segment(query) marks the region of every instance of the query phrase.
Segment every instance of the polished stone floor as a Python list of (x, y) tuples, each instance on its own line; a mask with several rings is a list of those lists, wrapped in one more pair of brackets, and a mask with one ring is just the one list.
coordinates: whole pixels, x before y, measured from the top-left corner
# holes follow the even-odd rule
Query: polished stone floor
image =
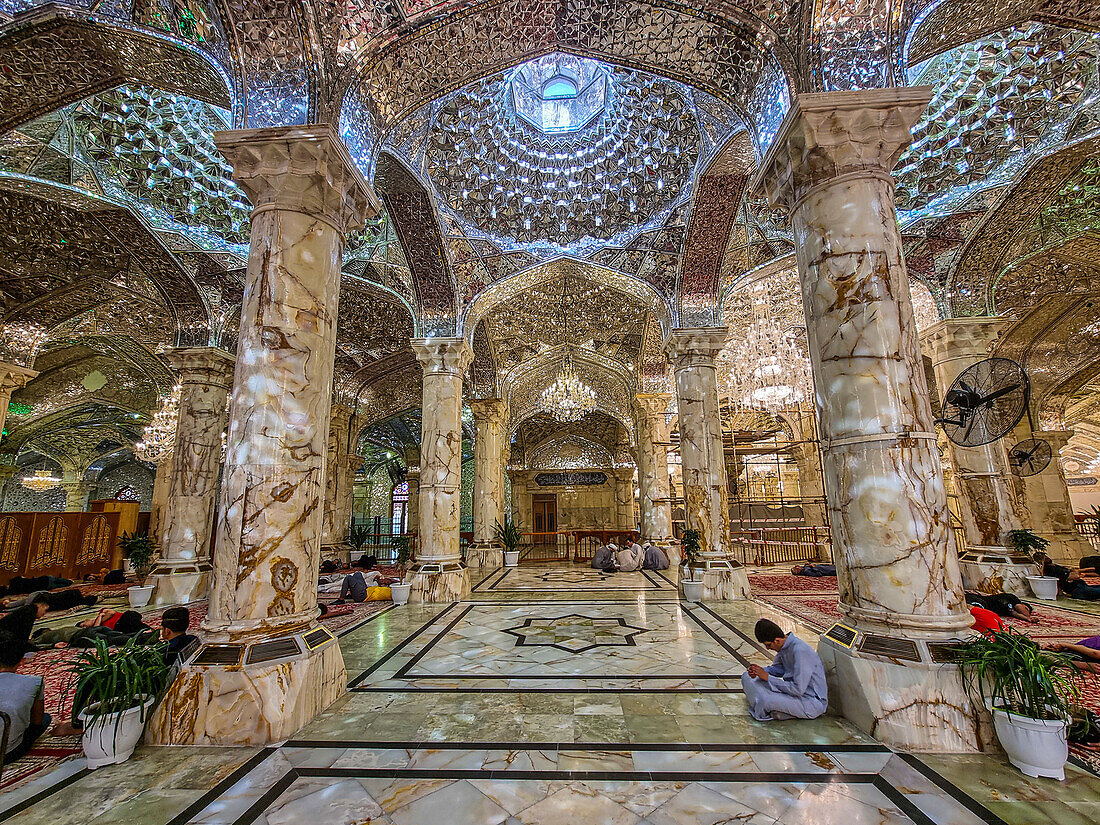
[(503, 583), (494, 590), (476, 589), (467, 602), (387, 609), (340, 639), (350, 679), (349, 693), (287, 743), (264, 749), (141, 748), (129, 763), (89, 772), (79, 760), (0, 798), (0, 822), (60, 825), (122, 823), (129, 825), (218, 825), (506, 823), (603, 823), (797, 825), (1089, 823), (1100, 820), (1100, 779), (1071, 765), (1065, 783), (1028, 779), (994, 756), (914, 756), (895, 753), (836, 718), (761, 724), (748, 716), (738, 679), (746, 664), (770, 659), (750, 638), (754, 621), (765, 615), (809, 639), (814, 635), (771, 607), (755, 602), (690, 604), (638, 573), (608, 584), (580, 569), (522, 569), (483, 576), (478, 584)]

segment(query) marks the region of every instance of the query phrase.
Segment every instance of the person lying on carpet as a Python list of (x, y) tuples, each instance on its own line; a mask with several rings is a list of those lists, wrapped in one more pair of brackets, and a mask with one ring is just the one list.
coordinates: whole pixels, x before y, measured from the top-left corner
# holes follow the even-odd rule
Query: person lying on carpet
[(32, 633), (31, 642), (40, 650), (52, 648), (61, 649), (68, 647), (93, 648), (98, 639), (113, 647), (120, 647), (136, 636), (148, 633), (150, 642), (154, 640), (153, 629), (143, 623), (140, 613), (131, 610), (109, 617), (110, 624), (87, 624), (91, 619), (71, 627), (36, 630)]
[(596, 549), (591, 562), (591, 567), (604, 573), (609, 574), (617, 572), (618, 568), (616, 560), (616, 549), (614, 545), (610, 544), (606, 545), (602, 545)]
[(397, 579), (382, 577), (378, 570), (369, 569), (365, 572), (358, 570), (345, 576), (341, 585), (339, 597), (332, 604), (343, 604), (347, 600), (358, 603), (369, 601), (384, 601), (392, 599), (392, 590), (387, 586)]
[(52, 718), (45, 713), (44, 694), (44, 681), (42, 677), (16, 673), (16, 669), (23, 659), (23, 650), (18, 641), (7, 635), (0, 635), (0, 709), (8, 715), (11, 721), (11, 727), (7, 732), (8, 736), (5, 761), (9, 763), (25, 755), (34, 743), (49, 727)]
[(784, 633), (773, 621), (762, 619), (755, 624), (754, 635), (758, 641), (776, 654), (773, 664), (766, 667), (752, 664), (741, 677), (751, 716), (759, 721), (785, 720), (795, 718), (812, 719), (821, 716), (827, 709), (827, 687), (823, 663), (815, 650), (792, 633)]
[(1069, 654), (1074, 658), (1074, 664), (1080, 669), (1087, 672), (1100, 673), (1100, 634), (1083, 640), (1075, 644), (1063, 643), (1053, 643), (1047, 646), (1048, 650)]
[(6, 606), (10, 608), (19, 607), (29, 604), (40, 596), (44, 599), (50, 612), (63, 612), (78, 607), (90, 607), (97, 603), (98, 599), (95, 595), (85, 595), (77, 588), (71, 588), (53, 592), (41, 591), (16, 600), (5, 600), (9, 602)]
[(16, 576), (11, 579), (6, 587), (1, 592), (11, 596), (30, 594), (40, 591), (48, 591), (71, 586), (74, 581), (49, 575), (40, 575), (42, 576), (28, 577)]
[(1038, 623), (1039, 619), (1034, 613), (1032, 606), (1010, 593), (983, 594), (967, 590), (964, 595), (967, 604), (985, 608), (1004, 618), (1013, 618), (1033, 623)]
[(805, 563), (807, 564), (796, 565), (791, 569), (792, 575), (798, 576), (815, 577), (823, 577), (836, 576), (836, 566), (833, 564), (819, 563)]
[(1079, 571), (1071, 571), (1058, 578), (1058, 591), (1069, 598), (1081, 600), (1094, 601), (1100, 600), (1100, 586), (1091, 585), (1086, 582)]
[(994, 612), (979, 605), (971, 605), (970, 612), (974, 620), (972, 629), (992, 638), (994, 632), (1005, 632), (1005, 627), (999, 616)]
[[(1086, 564), (1086, 559), (1082, 559), (1081, 565), (1075, 571), (1066, 566), (1054, 563), (1045, 552), (1040, 551), (1033, 555), (1033, 562), (1040, 567), (1040, 575), (1061, 579), (1075, 573), (1079, 577), (1083, 575), (1100, 575), (1096, 566)], [(1091, 559), (1096, 557), (1087, 557)]]
[(375, 567), (377, 563), (377, 556), (364, 554), (350, 566), (369, 570)]
[(670, 564), (668, 557), (661, 549), (652, 544), (647, 543), (644, 548), (644, 559), (642, 567), (643, 570), (664, 570), (669, 568)]
[(625, 547), (616, 554), (617, 567), (620, 572), (634, 572), (640, 570), (644, 562), (645, 554), (641, 546), (637, 542), (633, 542)]

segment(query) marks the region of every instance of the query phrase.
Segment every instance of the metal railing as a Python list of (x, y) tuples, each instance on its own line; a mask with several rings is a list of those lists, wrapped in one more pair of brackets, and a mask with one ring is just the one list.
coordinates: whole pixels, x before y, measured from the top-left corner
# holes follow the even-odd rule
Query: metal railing
[(558, 531), (554, 532), (523, 532), (519, 547), (521, 564), (534, 564), (570, 561), (571, 542), (569, 531)]
[(830, 529), (826, 527), (789, 527), (760, 528), (748, 530), (730, 531), (734, 547), (742, 549), (744, 562), (758, 565), (766, 565), (810, 561), (832, 561)]
[(1094, 551), (1100, 553), (1100, 516), (1086, 515), (1075, 515), (1075, 525), (1078, 532), (1090, 545)]

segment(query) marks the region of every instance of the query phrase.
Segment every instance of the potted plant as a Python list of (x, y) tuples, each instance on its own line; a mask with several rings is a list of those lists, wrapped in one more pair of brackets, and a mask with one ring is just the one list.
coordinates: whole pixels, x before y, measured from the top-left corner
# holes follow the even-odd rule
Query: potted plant
[(514, 567), (518, 566), (519, 554), (518, 548), (522, 538), (522, 532), (512, 519), (507, 513), (502, 524), (499, 520), (495, 524), (495, 538), (504, 548), (503, 554), (505, 567)]
[(145, 530), (144, 532), (124, 533), (118, 538), (118, 543), (133, 569), (139, 585), (128, 588), (128, 596), (131, 607), (138, 609), (146, 606), (151, 598), (155, 585), (146, 585), (145, 582), (152, 568), (153, 558), (157, 549), (157, 545)]
[(996, 734), (1010, 761), (1028, 776), (1064, 779), (1064, 765), (1068, 758), (1067, 727), (1079, 690), (1080, 673), (1069, 656), (1042, 649), (1026, 635), (1009, 629), (970, 639), (957, 647), (953, 659), (960, 668), (968, 690), (977, 695), (992, 713)]
[(401, 575), (401, 580), (390, 585), (394, 605), (405, 605), (409, 600), (411, 588), (411, 583), (404, 581), (406, 567), (411, 558), (412, 553), (411, 544), (411, 537), (407, 535), (394, 535), (392, 539), (392, 545), (396, 553), (396, 563)]
[[(1050, 542), (1028, 529), (1018, 529), (1009, 531), (1006, 535), (1006, 543), (1014, 552), (1031, 557), (1038, 553), (1045, 553)], [(1058, 593), (1058, 580), (1054, 577), (1039, 575), (1025, 576), (1036, 598), (1048, 600), (1056, 600)]]
[(166, 685), (169, 667), (164, 660), (164, 644), (147, 644), (148, 640), (135, 637), (120, 648), (111, 650), (103, 640), (95, 640), (95, 648), (82, 650), (68, 671), (75, 677), (75, 695), (83, 697), (85, 704), (77, 717), (84, 723), (83, 746), (89, 769), (122, 762), (131, 756), (142, 734), (150, 709)]
[(698, 602), (702, 600), (704, 587), (702, 579), (696, 579), (696, 570), (700, 563), (701, 543), (701, 536), (699, 531), (694, 529), (685, 529), (681, 534), (682, 556), (681, 566), (687, 569), (689, 576), (681, 581), (683, 589), (684, 597), (690, 601)]

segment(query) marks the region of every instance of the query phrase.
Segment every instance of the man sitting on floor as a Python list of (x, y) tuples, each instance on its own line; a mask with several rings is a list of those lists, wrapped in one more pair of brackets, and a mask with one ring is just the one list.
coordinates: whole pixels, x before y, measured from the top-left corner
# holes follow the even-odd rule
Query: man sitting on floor
[(591, 562), (591, 567), (606, 574), (616, 573), (618, 569), (616, 563), (615, 549), (613, 545), (602, 545), (596, 549)]
[(645, 555), (643, 550), (637, 542), (633, 542), (615, 555), (618, 568), (620, 572), (634, 572), (641, 569), (644, 561)]
[(19, 648), (21, 656), (33, 650), (30, 639), (34, 623), (48, 612), (48, 604), (45, 593), (40, 593), (35, 596), (33, 603), (16, 608), (0, 617), (0, 634), (10, 637), (10, 644)]
[(757, 640), (767, 648), (777, 654), (772, 665), (764, 668), (753, 663), (741, 677), (751, 716), (760, 721), (782, 720), (794, 718), (814, 719), (823, 714), (827, 708), (827, 688), (823, 663), (814, 649), (791, 633), (784, 633), (775, 623), (763, 618), (755, 624), (754, 633)]
[(669, 568), (670, 564), (666, 554), (659, 548), (652, 544), (647, 544), (644, 549), (644, 559), (642, 567), (643, 570), (664, 570)]
[(806, 563), (792, 567), (791, 573), (796, 576), (817, 577), (823, 577), (836, 576), (836, 566), (833, 564), (828, 564)]
[(0, 637), (0, 710), (7, 714), (11, 721), (7, 743), (6, 762), (14, 761), (24, 755), (49, 726), (51, 719), (45, 712), (44, 699), (44, 681), (42, 677), (16, 673), (16, 669), (23, 659), (23, 647), (15, 638), (5, 635)]

